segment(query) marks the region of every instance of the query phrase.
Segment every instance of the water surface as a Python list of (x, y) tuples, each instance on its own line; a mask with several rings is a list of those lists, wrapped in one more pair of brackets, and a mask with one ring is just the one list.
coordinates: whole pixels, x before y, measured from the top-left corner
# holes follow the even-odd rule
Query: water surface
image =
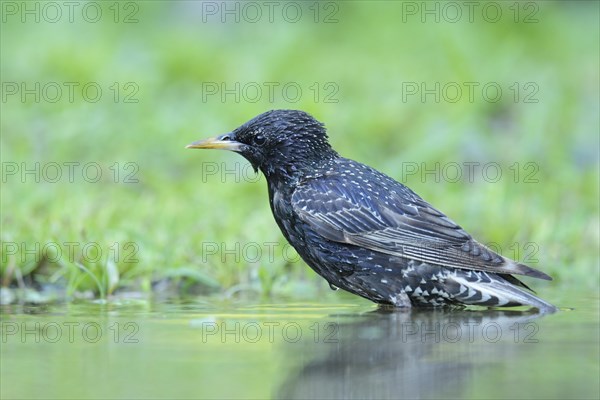
[(112, 301), (107, 304), (87, 303), (46, 306), (2, 306), (2, 325), (1, 398), (300, 398), (491, 398), (599, 398), (599, 314), (597, 293), (575, 298), (558, 291), (555, 296), (576, 309), (543, 316), (525, 311), (471, 310), (445, 312), (386, 312), (360, 299), (337, 303), (297, 303), (234, 302), (212, 299), (183, 303), (155, 303), (139, 300)]

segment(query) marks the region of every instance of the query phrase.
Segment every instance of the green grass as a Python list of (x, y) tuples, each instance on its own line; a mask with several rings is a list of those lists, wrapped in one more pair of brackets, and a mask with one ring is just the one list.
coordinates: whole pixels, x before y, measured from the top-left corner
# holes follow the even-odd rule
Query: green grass
[[(176, 294), (234, 294), (239, 290), (304, 297), (329, 288), (292, 254), (281, 254), (285, 242), (271, 216), (263, 177), (251, 182), (207, 174), (206, 168), (227, 165), (252, 177), (244, 160), (235, 154), (184, 150), (188, 142), (231, 130), (252, 117), (272, 108), (294, 108), (308, 111), (327, 124), (333, 146), (346, 156), (369, 164), (402, 181), (463, 226), (482, 242), (499, 244), (503, 254), (521, 259), (535, 249), (532, 265), (556, 277), (554, 285), (598, 287), (599, 224), (598, 3), (539, 2), (538, 23), (524, 24), (505, 18), (498, 22), (420, 23), (418, 17), (402, 23), (401, 3), (341, 2), (336, 23), (315, 25), (309, 17), (297, 23), (221, 23), (216, 19), (202, 24), (197, 3), (139, 2), (138, 24), (114, 24), (109, 18), (98, 23), (24, 23), (12, 18), (2, 25), (2, 81), (43, 85), (49, 82), (98, 82), (104, 93), (97, 103), (86, 102), (77, 92), (72, 103), (64, 96), (55, 103), (11, 96), (1, 103), (2, 213), (0, 274), (4, 286), (42, 282), (60, 286), (68, 295), (88, 291), (96, 298), (130, 290), (152, 293), (153, 283), (170, 278)], [(429, 87), (450, 82), (496, 82), (504, 91), (499, 102), (486, 102), (478, 91), (472, 103), (465, 95), (456, 103), (402, 96), (407, 82), (425, 82)], [(297, 83), (304, 91), (298, 102), (288, 102), (278, 90), (272, 103), (265, 94), (258, 102), (221, 100), (216, 95), (203, 99), (202, 86), (210, 81), (231, 86), (253, 82)], [(498, 163), (504, 176), (495, 183), (475, 175), (474, 182), (408, 175), (406, 168), (423, 163), (430, 168), (437, 163)], [(71, 162), (101, 167), (102, 178), (96, 183), (85, 182), (78, 166), (72, 183), (64, 176), (58, 183), (35, 182), (32, 176), (5, 176), (7, 169), (24, 162), (28, 165)], [(45, 243), (60, 243), (62, 256), (40, 254)], [(526, 163), (535, 167), (535, 182), (525, 183)], [(102, 250), (101, 256), (80, 254), (83, 246)], [(133, 104), (123, 102), (134, 86), (139, 88)], [(72, 257), (66, 254), (66, 242), (79, 244)], [(234, 249), (238, 242), (240, 259), (221, 250)], [(114, 102), (113, 82), (119, 82), (119, 101)], [(515, 103), (513, 85), (516, 81), (521, 96)], [(534, 90), (535, 104), (522, 101)], [(312, 86), (317, 81), (320, 91), (316, 102)], [(139, 182), (124, 182), (130, 171)], [(519, 178), (514, 180), (514, 163), (519, 163)], [(334, 102), (323, 102), (334, 90)], [(250, 252), (259, 247), (262, 257)], [(23, 243), (34, 252), (25, 254)]]

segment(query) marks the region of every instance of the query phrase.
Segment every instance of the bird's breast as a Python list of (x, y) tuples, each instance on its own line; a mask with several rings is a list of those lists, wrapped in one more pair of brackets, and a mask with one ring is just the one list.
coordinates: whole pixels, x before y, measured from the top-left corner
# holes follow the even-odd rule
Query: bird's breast
[(295, 218), (293, 209), (291, 205), (291, 195), (287, 194), (286, 188), (281, 188), (269, 186), (269, 195), (272, 212), (276, 221), (287, 240), (290, 241), (290, 237), (294, 234)]

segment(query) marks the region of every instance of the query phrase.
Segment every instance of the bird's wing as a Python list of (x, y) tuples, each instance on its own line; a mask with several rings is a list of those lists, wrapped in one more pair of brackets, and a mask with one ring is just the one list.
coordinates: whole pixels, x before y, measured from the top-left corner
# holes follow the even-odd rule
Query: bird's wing
[(305, 182), (297, 187), (292, 196), (292, 207), (302, 220), (321, 236), (333, 241), (355, 245), (383, 253), (450, 267), (487, 271), (503, 274), (520, 274), (550, 280), (549, 276), (528, 266), (515, 262), (500, 255), (474, 240), (468, 233), (442, 213), (434, 208), (405, 186), (386, 177), (382, 180), (381, 175), (372, 180), (365, 179), (361, 184), (334, 174), (323, 178), (316, 178)]

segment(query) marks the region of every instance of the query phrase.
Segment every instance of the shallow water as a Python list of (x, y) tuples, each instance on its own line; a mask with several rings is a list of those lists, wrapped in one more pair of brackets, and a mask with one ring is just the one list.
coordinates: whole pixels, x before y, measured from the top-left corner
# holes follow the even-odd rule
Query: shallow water
[(384, 312), (362, 299), (343, 298), (345, 303), (313, 303), (251, 304), (210, 299), (191, 303), (152, 303), (136, 300), (112, 302), (106, 304), (84, 303), (50, 306), (2, 306), (1, 398), (362, 398), (599, 398), (599, 313), (597, 292), (575, 299), (562, 291), (556, 297), (570, 300), (574, 310), (543, 316), (521, 311)]

